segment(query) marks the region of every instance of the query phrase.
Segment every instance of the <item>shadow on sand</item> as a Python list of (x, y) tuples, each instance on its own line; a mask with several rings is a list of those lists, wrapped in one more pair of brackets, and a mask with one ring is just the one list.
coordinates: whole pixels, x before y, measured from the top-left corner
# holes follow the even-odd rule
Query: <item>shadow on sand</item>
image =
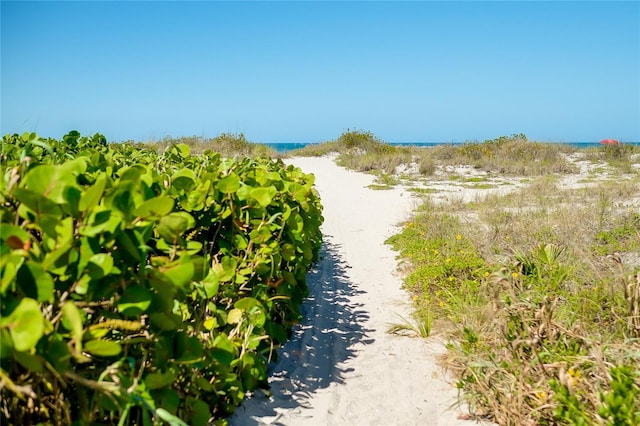
[(229, 420), (231, 426), (278, 424), (278, 420), (282, 413), (307, 406), (312, 393), (327, 387), (332, 383), (343, 383), (344, 374), (351, 370), (341, 367), (341, 363), (355, 356), (353, 345), (357, 343), (370, 344), (374, 340), (367, 336), (373, 330), (365, 329), (365, 323), (370, 317), (360, 304), (354, 302), (351, 297), (364, 292), (357, 289), (348, 277), (348, 266), (341, 258), (338, 245), (331, 243), (332, 237), (325, 235), (318, 265), (308, 275), (309, 296), (302, 306), (303, 321), (294, 328), (292, 337), (278, 352), (279, 360), (270, 367), (270, 376), (269, 380), (272, 396), (267, 398), (260, 390), (244, 401)]

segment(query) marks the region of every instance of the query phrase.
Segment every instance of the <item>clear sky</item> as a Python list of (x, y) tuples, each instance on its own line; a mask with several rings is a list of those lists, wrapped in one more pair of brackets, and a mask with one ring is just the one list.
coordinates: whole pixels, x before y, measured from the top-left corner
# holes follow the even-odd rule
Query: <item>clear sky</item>
[(1, 134), (35, 131), (42, 136), (58, 138), (74, 128), (85, 134), (102, 133), (110, 140), (156, 140), (168, 136), (215, 136), (223, 132), (241, 133), (255, 142), (316, 142), (334, 139), (347, 129), (369, 130), (387, 142), (463, 142), (524, 132), (531, 140), (569, 142), (616, 138), (622, 141), (640, 141), (640, 1), (502, 2), (366, 2), (93, 2), (1, 2)]

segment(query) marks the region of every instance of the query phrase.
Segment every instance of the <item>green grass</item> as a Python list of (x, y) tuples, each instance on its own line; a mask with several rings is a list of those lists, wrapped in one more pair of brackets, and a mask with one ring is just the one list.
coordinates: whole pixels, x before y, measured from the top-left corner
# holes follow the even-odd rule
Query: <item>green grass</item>
[(158, 142), (144, 144), (161, 153), (172, 144), (183, 143), (189, 146), (192, 154), (201, 154), (208, 150), (220, 153), (223, 157), (232, 158), (278, 158), (282, 156), (273, 149), (265, 145), (248, 141), (242, 133), (238, 134), (223, 133), (213, 138), (206, 138), (195, 136), (175, 138), (165, 138)]
[(568, 190), (559, 187), (557, 177), (545, 176), (535, 180), (526, 187), (507, 196), (490, 196), (472, 203), (439, 206), (427, 200), (401, 233), (388, 240), (404, 260), (405, 286), (415, 299), (417, 315), (434, 315), (429, 320), (445, 331), (450, 341), (446, 367), (456, 375), (463, 397), (475, 415), (492, 419), (500, 424), (640, 424), (640, 368), (640, 264), (625, 264), (621, 259), (634, 259), (629, 254), (640, 254), (640, 208), (619, 207), (640, 195), (640, 187), (633, 181), (626, 183), (605, 182), (589, 188)]

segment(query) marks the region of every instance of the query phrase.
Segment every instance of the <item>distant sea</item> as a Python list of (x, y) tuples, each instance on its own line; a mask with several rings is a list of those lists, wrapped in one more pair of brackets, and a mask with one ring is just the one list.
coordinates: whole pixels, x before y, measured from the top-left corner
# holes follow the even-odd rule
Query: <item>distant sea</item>
[[(266, 143), (266, 145), (274, 149), (278, 152), (285, 153), (297, 149), (303, 148), (306, 146), (316, 144), (314, 143), (295, 143), (284, 142), (280, 143)], [(389, 143), (389, 145), (396, 146), (421, 147), (430, 147), (444, 145), (458, 145), (462, 143), (426, 142), (412, 142), (408, 143)], [(588, 148), (602, 146), (599, 142), (563, 142), (563, 144), (580, 148)], [(627, 144), (640, 146), (640, 142), (626, 142), (623, 144)], [(548, 142), (552, 144), (556, 142)]]

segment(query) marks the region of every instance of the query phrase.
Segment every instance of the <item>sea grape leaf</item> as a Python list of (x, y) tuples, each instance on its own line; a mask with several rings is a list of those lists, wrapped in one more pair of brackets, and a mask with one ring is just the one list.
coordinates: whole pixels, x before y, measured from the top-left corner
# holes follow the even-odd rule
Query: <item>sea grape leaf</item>
[(160, 330), (166, 331), (173, 330), (177, 330), (182, 324), (181, 318), (175, 314), (157, 313), (150, 313), (149, 318), (152, 326), (153, 326)]
[(188, 191), (192, 189), (196, 185), (197, 179), (195, 174), (192, 170), (184, 168), (180, 170), (174, 174), (171, 178), (171, 183), (172, 187), (182, 191)]
[(59, 217), (62, 215), (62, 211), (58, 205), (53, 201), (47, 198), (43, 195), (31, 190), (22, 188), (15, 188), (12, 195), (27, 208), (32, 211), (38, 216), (45, 215), (50, 215), (54, 217)]
[(203, 244), (199, 241), (195, 241), (191, 240), (193, 241), (188, 241), (186, 247), (187, 252), (191, 255), (194, 255), (198, 253), (202, 250)]
[(243, 314), (243, 310), (237, 308), (233, 308), (235, 309), (230, 310), (227, 317), (227, 322), (230, 324), (235, 324), (239, 323), (242, 319)]
[(54, 281), (48, 272), (44, 270), (41, 264), (31, 261), (27, 261), (19, 268), (17, 275), (17, 281), (19, 286), (27, 297), (33, 298), (40, 302), (50, 301), (53, 297), (54, 285)]
[(116, 238), (117, 243), (119, 247), (123, 249), (135, 260), (139, 262), (142, 258), (141, 254), (138, 247), (138, 242), (135, 231), (128, 229), (125, 230), (117, 233)]
[(218, 294), (219, 286), (219, 282), (217, 274), (211, 269), (202, 282), (207, 298), (211, 298)]
[(176, 362), (181, 363), (192, 363), (200, 360), (203, 355), (203, 347), (201, 342), (197, 337), (188, 335), (183, 331), (176, 333), (174, 344), (176, 357)]
[(146, 311), (151, 304), (153, 296), (152, 292), (146, 288), (138, 285), (128, 287), (118, 302), (117, 306), (120, 313), (127, 316), (137, 316)]
[(292, 244), (288, 243), (286, 243), (281, 246), (281, 253), (285, 261), (291, 261), (295, 260), (296, 254), (295, 248)]
[(9, 329), (5, 328), (0, 328), (0, 359), (5, 359), (10, 357), (12, 353), (13, 349), (13, 345), (12, 340)]
[(21, 352), (21, 353), (13, 359), (25, 368), (32, 371), (37, 373), (41, 373), (44, 371), (44, 367), (43, 358), (38, 355), (33, 355), (29, 353), (25, 352)]
[(121, 353), (121, 346), (118, 342), (107, 340), (92, 340), (84, 343), (84, 351), (85, 351), (95, 356), (101, 356), (106, 357), (115, 356)]
[(282, 181), (282, 177), (281, 176), (278, 172), (273, 171), (269, 171), (266, 176), (269, 180), (277, 182)]
[(104, 192), (105, 187), (107, 178), (105, 174), (99, 175), (94, 184), (89, 187), (82, 193), (78, 207), (80, 211), (87, 211), (93, 208), (98, 205), (101, 198)]
[(25, 260), (25, 256), (15, 253), (5, 254), (0, 255), (0, 272), (1, 276), (0, 285), (0, 294), (4, 295), (6, 291), (14, 281)]
[(212, 266), (212, 270), (216, 275), (220, 283), (221, 282), (226, 282), (231, 281), (234, 277), (236, 273), (237, 263), (237, 259), (229, 256), (224, 256), (221, 263), (214, 263)]
[(190, 419), (190, 424), (193, 426), (206, 426), (211, 416), (208, 405), (204, 401), (190, 397), (186, 399), (189, 406), (191, 414)]
[(134, 210), (134, 215), (144, 219), (151, 217), (159, 217), (164, 216), (170, 213), (173, 209), (174, 205), (174, 201), (171, 197), (165, 196), (159, 196), (145, 201), (139, 206)]
[(34, 347), (42, 336), (44, 332), (44, 320), (37, 301), (28, 297), (22, 299), (15, 309), (12, 312), (9, 317), (9, 331), (12, 341), (14, 350), (18, 352), (23, 352), (28, 351)]
[(181, 158), (187, 158), (190, 154), (190, 148), (187, 144), (183, 143), (179, 143), (175, 145), (176, 149)]
[(230, 365), (235, 357), (235, 347), (226, 334), (220, 332), (214, 339), (211, 346), (213, 347), (212, 354), (215, 358), (223, 364)]
[(58, 246), (69, 244), (73, 241), (74, 237), (74, 225), (72, 217), (66, 217), (55, 224), (56, 241)]
[(210, 331), (218, 325), (217, 320), (215, 317), (211, 316), (207, 318), (203, 323), (204, 328), (208, 331)]
[(61, 310), (62, 316), (62, 324), (66, 329), (70, 331), (73, 337), (77, 342), (81, 342), (82, 340), (83, 331), (82, 316), (80, 312), (74, 302), (68, 301), (63, 306)]
[(94, 211), (94, 210), (86, 222), (86, 226), (81, 227), (80, 234), (89, 237), (93, 237), (105, 232), (109, 232), (113, 233), (121, 224), (121, 217), (109, 210)]
[(68, 164), (58, 166), (52, 165), (40, 165), (33, 168), (26, 174), (22, 182), (22, 186), (49, 199), (58, 204), (63, 204), (67, 202), (65, 195), (65, 190), (71, 186), (77, 186), (75, 177), (72, 172), (74, 164), (71, 160)]
[[(9, 245), (11, 249), (18, 249), (23, 248), (25, 242), (30, 240), (30, 234), (25, 230), (19, 227), (6, 223), (0, 223), (0, 241)], [(9, 239), (10, 241), (11, 236), (17, 238), (17, 244), (10, 244)], [(16, 242), (15, 238), (13, 241)]]
[(237, 301), (234, 305), (235, 308), (243, 311), (247, 313), (249, 318), (249, 321), (256, 326), (261, 327), (265, 324), (266, 318), (264, 308), (260, 302), (256, 298), (247, 297)]
[(146, 171), (143, 165), (137, 164), (132, 164), (134, 165), (124, 167), (119, 170), (120, 180), (121, 182), (128, 181), (135, 183), (139, 182), (140, 178)]
[(48, 336), (46, 349), (43, 353), (46, 359), (53, 365), (56, 370), (61, 373), (67, 370), (70, 366), (71, 355), (70, 350), (67, 344), (57, 332)]
[(264, 187), (254, 188), (250, 190), (250, 194), (251, 198), (255, 200), (263, 207), (267, 207), (271, 202), (273, 198), (277, 193), (277, 189), (272, 186)]
[(72, 265), (76, 265), (78, 261), (78, 252), (69, 245), (67, 245), (54, 250), (53, 252), (47, 253), (42, 263), (43, 268), (51, 274), (60, 275), (64, 275), (68, 267)]
[(126, 220), (130, 220), (134, 218), (133, 210), (134, 212), (136, 205), (132, 189), (128, 186), (123, 188), (122, 185), (118, 190), (114, 192), (111, 198), (111, 206), (120, 211)]
[(227, 176), (223, 178), (218, 181), (218, 187), (219, 191), (223, 193), (230, 194), (235, 193), (239, 189), (241, 185), (240, 183), (240, 179), (238, 175), (232, 172)]
[(193, 277), (195, 268), (193, 263), (188, 255), (186, 255), (175, 261), (160, 268), (161, 272), (167, 277), (168, 277), (175, 286), (180, 287), (185, 285), (191, 281)]
[(99, 279), (111, 273), (113, 268), (114, 263), (113, 258), (110, 254), (106, 253), (98, 253), (91, 256), (91, 257), (87, 266), (87, 271), (91, 278), (95, 279)]
[(185, 212), (174, 212), (161, 218), (156, 229), (160, 236), (168, 243), (174, 243), (188, 230), (195, 226), (195, 220), (191, 215)]
[(148, 390), (153, 390), (162, 388), (168, 386), (173, 383), (177, 375), (175, 371), (171, 369), (163, 373), (160, 372), (156, 373), (150, 373), (146, 375), (144, 381)]

